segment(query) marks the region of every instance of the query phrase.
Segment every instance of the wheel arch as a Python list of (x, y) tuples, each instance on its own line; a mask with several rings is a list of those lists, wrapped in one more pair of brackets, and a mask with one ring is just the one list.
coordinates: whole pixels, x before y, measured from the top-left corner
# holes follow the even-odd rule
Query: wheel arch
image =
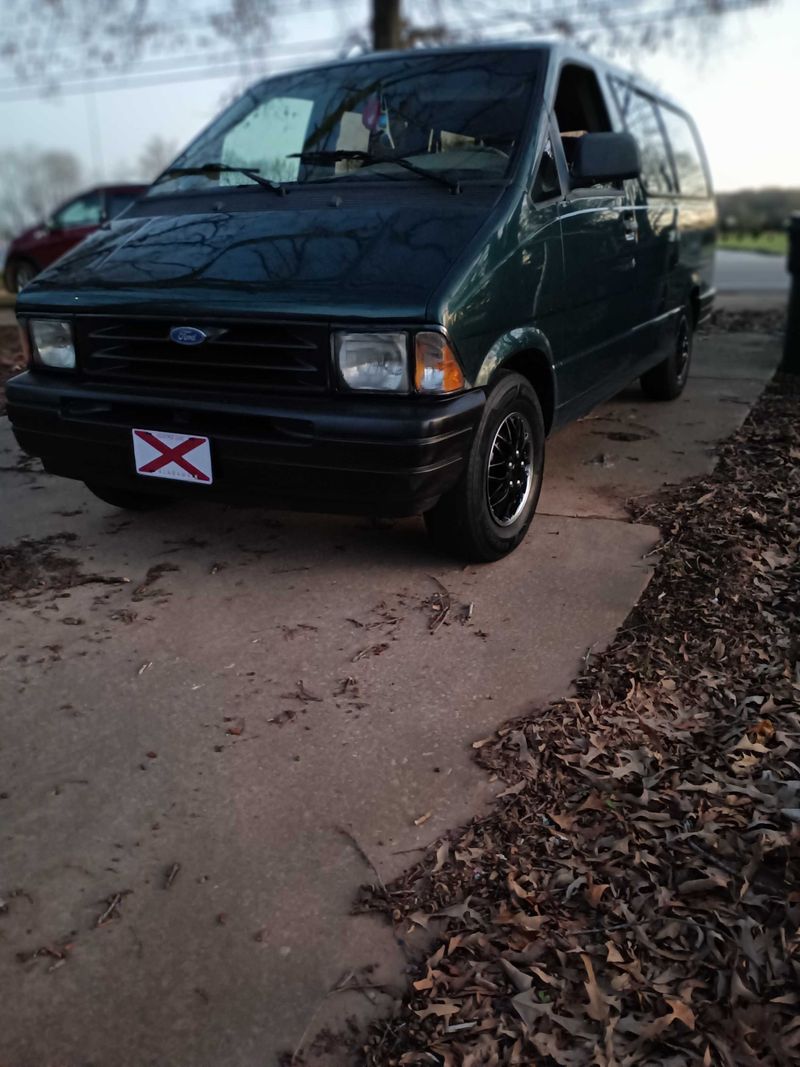
[(546, 434), (550, 432), (554, 422), (558, 399), (556, 378), (551, 348), (546, 336), (537, 328), (524, 328), (511, 331), (498, 339), (484, 358), (474, 384), (480, 387), (487, 387), (500, 370), (512, 370), (520, 374), (528, 380), (536, 392), (542, 408)]

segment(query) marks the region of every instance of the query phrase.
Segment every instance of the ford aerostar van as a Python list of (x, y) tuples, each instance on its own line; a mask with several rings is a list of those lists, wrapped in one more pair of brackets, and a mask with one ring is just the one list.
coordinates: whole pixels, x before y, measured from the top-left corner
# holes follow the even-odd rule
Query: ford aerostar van
[(269, 78), (250, 89), (205, 130), (134, 205), (26, 286), (16, 306), (30, 367), (8, 385), (9, 412), (19, 444), (53, 473), (82, 480), (104, 501), (125, 508), (150, 508), (178, 495), (266, 502), (301, 509), (396, 515), (422, 514), (436, 544), (471, 560), (497, 560), (521, 543), (535, 511), (542, 481), (546, 436), (639, 377), (646, 396), (665, 402), (679, 396), (688, 378), (694, 330), (710, 309), (716, 220), (708, 170), (694, 124), (680, 108), (631, 76), (557, 44), (534, 43), (376, 54)]

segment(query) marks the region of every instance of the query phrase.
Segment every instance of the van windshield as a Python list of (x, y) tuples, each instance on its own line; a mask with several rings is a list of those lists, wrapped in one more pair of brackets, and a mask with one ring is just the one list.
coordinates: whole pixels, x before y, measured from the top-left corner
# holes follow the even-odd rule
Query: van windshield
[[(273, 183), (343, 182), (379, 177), (401, 181), (420, 181), (419, 168), (452, 180), (503, 179), (509, 170), (525, 128), (542, 61), (537, 51), (490, 51), (414, 55), (344, 64), (273, 78), (256, 85), (212, 123), (156, 182), (147, 195), (159, 195), (218, 187), (253, 186), (254, 175)], [(414, 167), (396, 165), (394, 159), (404, 160)]]

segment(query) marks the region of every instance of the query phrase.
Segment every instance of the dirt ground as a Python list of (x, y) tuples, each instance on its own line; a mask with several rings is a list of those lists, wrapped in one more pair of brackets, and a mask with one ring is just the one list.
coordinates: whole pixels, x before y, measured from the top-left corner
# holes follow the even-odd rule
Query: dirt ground
[(0, 416), (5, 410), (5, 399), (4, 386), (7, 378), (23, 369), (23, 361), (17, 328), (13, 326), (6, 326), (0, 325)]

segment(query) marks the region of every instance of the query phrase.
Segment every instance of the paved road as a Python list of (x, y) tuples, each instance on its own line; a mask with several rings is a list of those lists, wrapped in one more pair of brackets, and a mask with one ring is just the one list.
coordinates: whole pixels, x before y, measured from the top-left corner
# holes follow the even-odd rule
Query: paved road
[(786, 270), (786, 259), (782, 256), (721, 250), (716, 253), (715, 283), (720, 293), (763, 293), (767, 292), (782, 293), (788, 291), (790, 278)]
[[(416, 521), (376, 525), (360, 519), (299, 516), (194, 504), (147, 516), (126, 517), (92, 499), (82, 487), (21, 466), (5, 420), (0, 420), (0, 544), (64, 533), (75, 539), (52, 551), (79, 560), (83, 574), (130, 579), (125, 585), (86, 584), (0, 604), (0, 696), (3, 730), (0, 740), (0, 893), (9, 908), (0, 918), (0, 1062), (11, 1065), (112, 1063), (117, 1067), (187, 1064), (262, 1067), (309, 1036), (331, 1015), (339, 1020), (366, 1002), (328, 995), (341, 976), (363, 965), (378, 964), (371, 981), (400, 982), (404, 959), (389, 930), (376, 920), (348, 914), (359, 883), (398, 874), (416, 848), (481, 808), (496, 788), (473, 766), (470, 743), (508, 718), (566, 692), (587, 649), (603, 647), (647, 582), (656, 530), (624, 521), (624, 498), (708, 469), (714, 444), (740, 423), (778, 358), (774, 339), (716, 336), (699, 342), (694, 378), (675, 405), (648, 404), (632, 389), (552, 439), (541, 510), (526, 544), (509, 559), (491, 567), (461, 567), (432, 554)], [(430, 633), (431, 598), (445, 586), (453, 604), (445, 624)], [(63, 964), (53, 956), (19, 957), (66, 941), (73, 945)], [(117, 900), (106, 923), (96, 921)]]

